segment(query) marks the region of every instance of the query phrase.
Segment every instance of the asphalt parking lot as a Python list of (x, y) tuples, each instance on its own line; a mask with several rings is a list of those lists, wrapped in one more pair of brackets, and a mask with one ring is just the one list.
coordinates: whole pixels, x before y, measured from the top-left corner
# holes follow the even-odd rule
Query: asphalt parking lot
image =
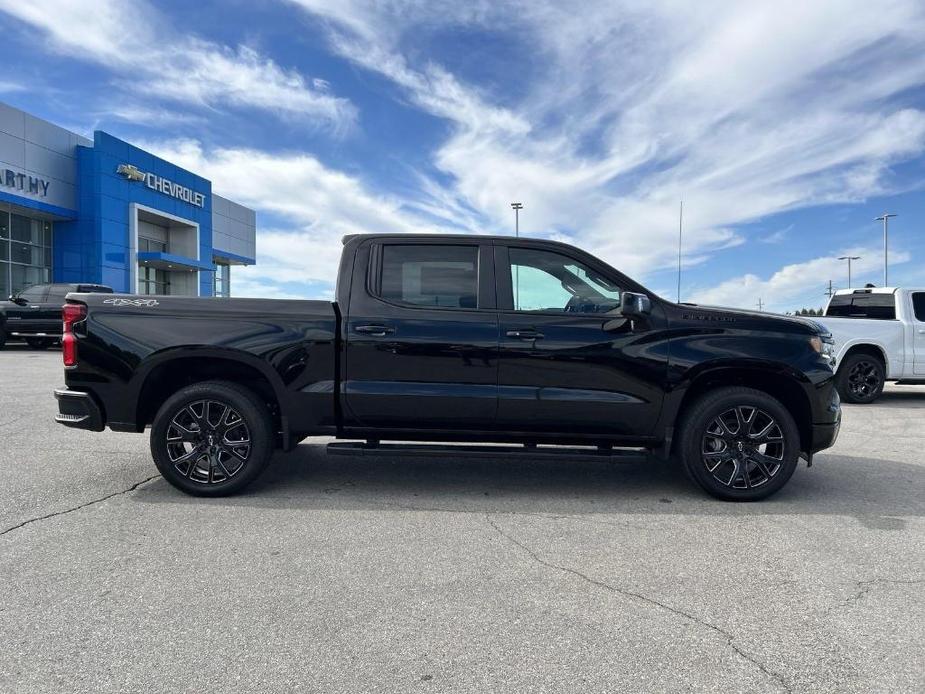
[(323, 439), (306, 441), (292, 454), (278, 455), (269, 473), (245, 496), (209, 501), (183, 496), (157, 476), (143, 435), (70, 431), (54, 424), (53, 388), (63, 382), (59, 354), (11, 346), (0, 354), (0, 692), (397, 691), (537, 691), (564, 692), (656, 691), (924, 691), (925, 671), (925, 388), (889, 386), (879, 405), (845, 408), (841, 438), (808, 469), (802, 464), (787, 488), (768, 502), (742, 505), (718, 502), (700, 494), (672, 465), (327, 456)]

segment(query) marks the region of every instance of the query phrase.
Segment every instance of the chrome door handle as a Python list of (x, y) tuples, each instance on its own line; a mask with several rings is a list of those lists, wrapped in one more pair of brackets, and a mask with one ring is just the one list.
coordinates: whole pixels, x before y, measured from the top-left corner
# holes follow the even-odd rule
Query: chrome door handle
[(925, 329), (919, 329), (918, 333), (919, 332), (921, 334), (925, 334)]
[(543, 334), (535, 330), (530, 329), (528, 330), (510, 330), (505, 333), (507, 337), (524, 340), (535, 340), (544, 338)]
[(362, 325), (354, 327), (354, 332), (366, 335), (381, 337), (395, 332), (394, 328), (388, 326), (376, 325)]

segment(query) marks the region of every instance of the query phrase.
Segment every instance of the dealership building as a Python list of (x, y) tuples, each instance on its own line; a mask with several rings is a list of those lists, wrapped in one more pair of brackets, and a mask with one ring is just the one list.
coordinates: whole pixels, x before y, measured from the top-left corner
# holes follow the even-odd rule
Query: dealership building
[(47, 282), (99, 283), (111, 286), (116, 292), (197, 296), (230, 296), (232, 266), (255, 264), (255, 211), (213, 193), (210, 181), (100, 130), (95, 132), (91, 140), (0, 102), (0, 297), (5, 298), (29, 285)]

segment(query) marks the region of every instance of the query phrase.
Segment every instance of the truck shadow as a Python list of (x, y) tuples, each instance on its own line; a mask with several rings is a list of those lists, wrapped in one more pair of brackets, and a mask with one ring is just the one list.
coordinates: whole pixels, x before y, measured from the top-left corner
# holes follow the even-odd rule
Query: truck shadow
[(466, 513), (601, 514), (689, 514), (718, 516), (823, 514), (855, 517), (868, 528), (901, 529), (905, 523), (900, 516), (925, 516), (925, 467), (888, 460), (821, 454), (810, 470), (802, 462), (787, 487), (767, 501), (746, 504), (726, 503), (708, 497), (692, 484), (676, 464), (661, 462), (618, 464), (600, 461), (477, 459), (472, 458), (328, 455), (324, 445), (302, 443), (293, 453), (276, 455), (265, 475), (241, 496), (211, 500), (188, 497), (161, 480), (138, 489), (133, 498), (148, 503), (240, 505), (307, 510), (424, 510)]

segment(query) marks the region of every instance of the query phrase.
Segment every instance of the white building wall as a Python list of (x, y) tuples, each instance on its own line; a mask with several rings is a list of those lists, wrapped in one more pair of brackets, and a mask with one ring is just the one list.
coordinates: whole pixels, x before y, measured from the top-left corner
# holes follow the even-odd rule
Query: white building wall
[(217, 252), (224, 251), (252, 259), (256, 257), (256, 215), (255, 211), (233, 202), (220, 196), (213, 194), (212, 199), (212, 217), (213, 247)]

